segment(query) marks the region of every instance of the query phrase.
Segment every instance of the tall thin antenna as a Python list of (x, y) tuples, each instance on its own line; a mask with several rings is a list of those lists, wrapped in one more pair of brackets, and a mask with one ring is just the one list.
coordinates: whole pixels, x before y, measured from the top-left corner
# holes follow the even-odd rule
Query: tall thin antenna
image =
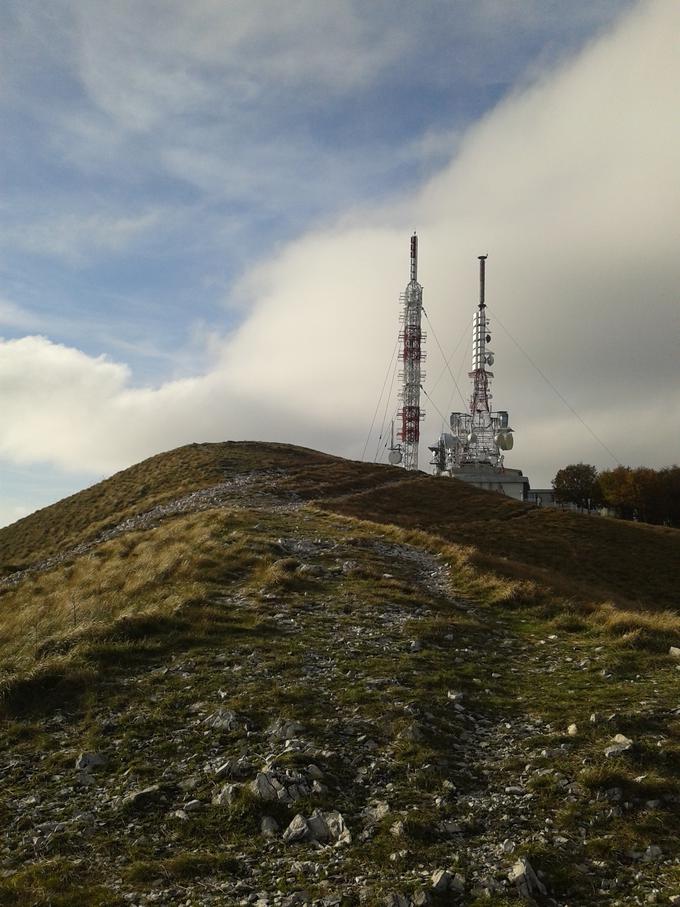
[(418, 454), (420, 431), (420, 423), (425, 414), (420, 405), (420, 390), (424, 374), (421, 368), (421, 364), (425, 357), (422, 345), (425, 338), (421, 328), (422, 304), (422, 287), (417, 280), (418, 239), (415, 231), (410, 240), (410, 281), (401, 297), (403, 330), (399, 333), (402, 344), (400, 356), (404, 366), (400, 376), (403, 380), (402, 389), (400, 393), (402, 404), (399, 414), (402, 424), (398, 436), (402, 446), (403, 458), (403, 468), (411, 470), (418, 470)]
[(470, 404), (470, 410), (473, 415), (478, 412), (490, 412), (490, 404), (491, 396), (489, 378), (494, 375), (486, 369), (488, 358), (486, 350), (487, 338), (491, 339), (488, 333), (488, 321), (486, 313), (485, 292), (485, 265), (488, 255), (478, 255), (480, 266), (479, 276), (480, 292), (478, 311), (474, 316), (473, 329), (473, 342), (472, 371), (468, 374), (473, 383), (473, 392)]

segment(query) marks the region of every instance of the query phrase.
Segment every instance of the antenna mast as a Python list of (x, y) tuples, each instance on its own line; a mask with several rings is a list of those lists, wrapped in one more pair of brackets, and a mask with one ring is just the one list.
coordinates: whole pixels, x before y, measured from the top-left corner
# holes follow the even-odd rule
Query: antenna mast
[(399, 373), (403, 381), (400, 397), (403, 403), (399, 413), (401, 420), (401, 428), (398, 434), (403, 454), (403, 468), (411, 470), (418, 470), (418, 454), (420, 431), (420, 423), (425, 414), (420, 405), (420, 395), (421, 385), (424, 375), (421, 368), (421, 364), (425, 357), (422, 345), (425, 338), (421, 328), (422, 302), (422, 288), (417, 279), (418, 240), (415, 231), (410, 240), (410, 280), (404, 292), (400, 297), (402, 308), (401, 320), (404, 326), (398, 337), (402, 343), (400, 357), (403, 363), (403, 371)]
[(491, 396), (489, 378), (494, 375), (486, 370), (486, 365), (493, 363), (493, 357), (487, 357), (486, 345), (491, 339), (488, 333), (485, 298), (485, 266), (487, 255), (478, 256), (480, 267), (479, 281), (480, 287), (480, 298), (477, 312), (474, 317), (473, 328), (473, 343), (472, 372), (468, 373), (473, 383), (473, 391), (470, 406), (470, 410), (473, 416), (478, 413), (489, 413)]
[(450, 420), (451, 433), (443, 433), (438, 442), (430, 447), (434, 456), (431, 462), (437, 474), (447, 473), (453, 476), (480, 474), (479, 469), (505, 472), (503, 462), (503, 452), (513, 449), (513, 430), (509, 427), (507, 411), (492, 411), (491, 406), (492, 395), (490, 387), (493, 374), (488, 367), (493, 366), (495, 354), (487, 347), (491, 341), (490, 324), (486, 309), (485, 296), (485, 267), (488, 255), (479, 255), (479, 301), (473, 322), (472, 370), (468, 373), (472, 384), (469, 412), (451, 413)]

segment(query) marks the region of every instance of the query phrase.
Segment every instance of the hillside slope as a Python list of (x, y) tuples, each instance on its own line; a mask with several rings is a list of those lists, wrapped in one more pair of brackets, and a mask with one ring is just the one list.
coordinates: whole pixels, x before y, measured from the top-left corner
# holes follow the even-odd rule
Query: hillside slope
[[(668, 650), (680, 644), (680, 615), (657, 608), (677, 572), (678, 533), (572, 515), (544, 513), (466, 486), (281, 445), (196, 445), (156, 457), (0, 532), (3, 563), (27, 568), (0, 581), (0, 814), (5, 838), (0, 849), (0, 906), (119, 907), (126, 905), (383, 905), (413, 907), (420, 904), (515, 905), (522, 903), (577, 905), (669, 903), (680, 891), (680, 663)], [(647, 598), (658, 549), (671, 561)], [(624, 544), (637, 552), (638, 569), (621, 563)], [(615, 596), (623, 588), (618, 609), (602, 604), (601, 594)], [(588, 598), (590, 574), (599, 582)]]
[(334, 512), (426, 531), (451, 542), (475, 547), (485, 567), (554, 584), (560, 592), (588, 598), (608, 598), (654, 609), (680, 607), (680, 530), (533, 507), (456, 482), (419, 474), (411, 478), (393, 467), (354, 462), (290, 445), (229, 442), (218, 444), (195, 444), (158, 455), (0, 530), (0, 577), (103, 535), (124, 521), (161, 505), (211, 488), (247, 473), (255, 490), (277, 488)]

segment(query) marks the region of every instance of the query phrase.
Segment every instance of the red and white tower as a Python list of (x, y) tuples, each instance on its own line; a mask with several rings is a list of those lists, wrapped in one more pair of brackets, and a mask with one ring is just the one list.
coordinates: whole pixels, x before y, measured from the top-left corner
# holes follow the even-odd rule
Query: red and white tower
[[(402, 404), (398, 414), (401, 421), (401, 427), (398, 433), (402, 457), (400, 458), (404, 469), (418, 470), (418, 455), (420, 432), (420, 424), (425, 414), (420, 405), (420, 397), (421, 383), (425, 376), (421, 366), (425, 356), (423, 345), (425, 338), (421, 328), (422, 306), (422, 287), (417, 280), (418, 241), (415, 231), (410, 241), (410, 280), (404, 292), (400, 297), (402, 312), (400, 319), (403, 325), (399, 338), (401, 342), (400, 357), (403, 364), (403, 371), (399, 373), (403, 383), (400, 395)], [(391, 458), (392, 462), (400, 462), (396, 457)]]

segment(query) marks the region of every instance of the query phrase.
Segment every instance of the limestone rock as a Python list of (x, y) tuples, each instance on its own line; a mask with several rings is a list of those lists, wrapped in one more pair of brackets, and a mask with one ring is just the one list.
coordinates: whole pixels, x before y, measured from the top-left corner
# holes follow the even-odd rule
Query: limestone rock
[(307, 821), (303, 815), (298, 813), (293, 818), (283, 834), (283, 841), (286, 843), (293, 843), (305, 840), (309, 838), (309, 829)]
[(611, 744), (605, 749), (604, 753), (606, 757), (610, 757), (619, 755), (631, 749), (633, 745), (633, 741), (622, 734), (616, 734), (612, 739)]
[(308, 819), (298, 812), (282, 835), (285, 843), (294, 843), (300, 841), (318, 842), (322, 843), (331, 842), (337, 844), (351, 844), (351, 835), (344, 822), (342, 815), (337, 811), (324, 812), (317, 808)]
[(295, 721), (287, 719), (278, 718), (268, 727), (266, 733), (271, 737), (281, 740), (286, 740), (294, 738), (300, 734), (303, 729), (302, 725)]
[(390, 828), (390, 833), (395, 837), (402, 837), (405, 833), (405, 823), (401, 820), (397, 820)]
[(252, 783), (251, 788), (252, 792), (260, 799), (267, 801), (274, 801), (278, 799), (278, 794), (276, 789), (272, 783), (270, 773), (259, 772)]
[(239, 717), (232, 709), (222, 708), (207, 717), (203, 720), (203, 724), (214, 730), (227, 731), (233, 731), (243, 729), (250, 725), (248, 721)]
[(219, 806), (230, 805), (234, 802), (238, 792), (243, 785), (230, 783), (223, 786), (217, 794), (212, 798), (212, 803)]
[(390, 811), (389, 805), (386, 801), (378, 800), (371, 803), (362, 811), (362, 815), (366, 820), (368, 825), (374, 825), (379, 823), (381, 819), (385, 817)]
[(394, 892), (388, 894), (384, 902), (385, 907), (410, 907), (410, 901), (408, 897), (400, 893)]
[(279, 830), (279, 824), (275, 818), (271, 816), (264, 816), (261, 821), (260, 828), (263, 836), (269, 838), (273, 837)]
[(520, 858), (513, 866), (508, 875), (508, 880), (515, 885), (518, 893), (521, 897), (527, 900), (533, 900), (533, 894), (537, 892), (545, 896), (547, 892), (545, 887), (537, 876), (528, 860), (524, 858)]
[(449, 886), (449, 891), (458, 894), (462, 894), (465, 892), (466, 882), (464, 877), (460, 873), (456, 873), (450, 881)]
[(80, 771), (91, 771), (92, 769), (105, 766), (107, 762), (106, 758), (102, 753), (96, 752), (82, 752), (76, 760), (75, 768)]
[(435, 894), (444, 894), (449, 890), (450, 884), (453, 878), (452, 874), (448, 871), (443, 869), (436, 869), (431, 878), (432, 885), (432, 889)]
[(149, 808), (167, 801), (170, 791), (167, 785), (154, 784), (146, 788), (135, 791), (128, 794), (124, 797), (122, 802), (124, 807), (135, 810), (143, 810)]

